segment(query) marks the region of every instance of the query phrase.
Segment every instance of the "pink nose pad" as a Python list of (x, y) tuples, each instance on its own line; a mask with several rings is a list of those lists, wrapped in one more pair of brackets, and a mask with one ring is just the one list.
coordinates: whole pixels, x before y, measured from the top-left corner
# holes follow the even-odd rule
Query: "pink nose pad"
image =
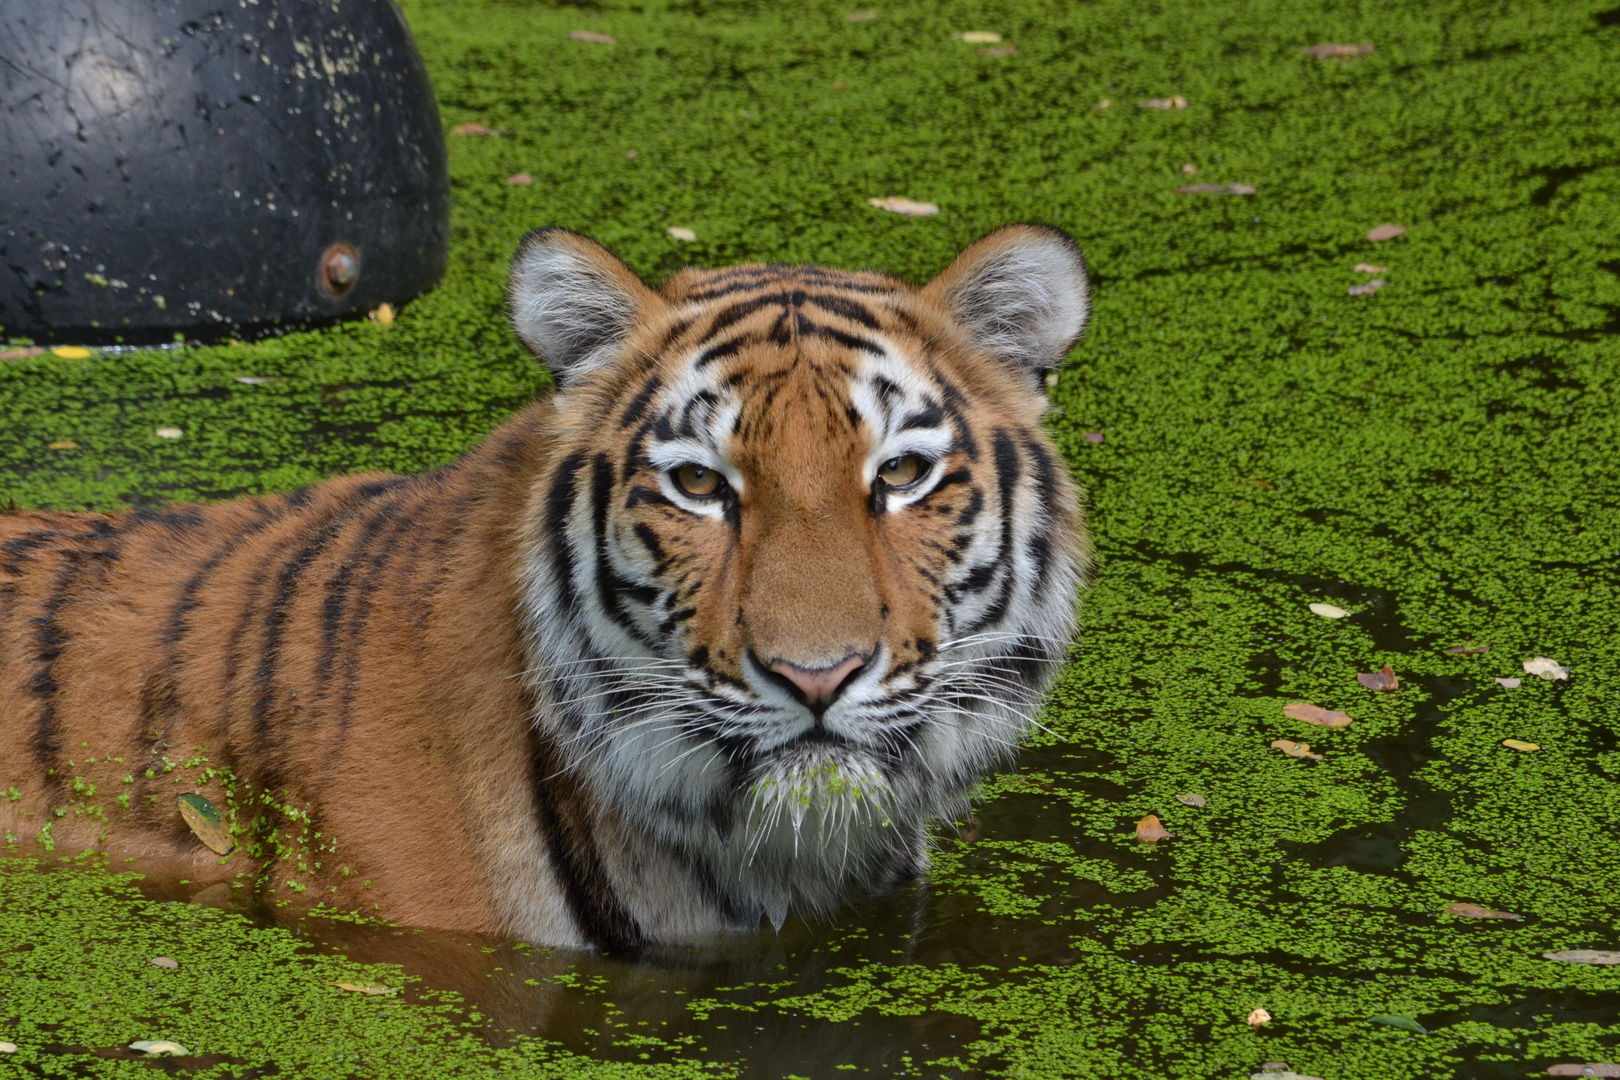
[(804, 668), (786, 661), (778, 660), (769, 665), (770, 670), (786, 678), (799, 688), (811, 704), (820, 704), (830, 701), (846, 678), (865, 663), (866, 658), (858, 655), (852, 655), (833, 667), (820, 669)]

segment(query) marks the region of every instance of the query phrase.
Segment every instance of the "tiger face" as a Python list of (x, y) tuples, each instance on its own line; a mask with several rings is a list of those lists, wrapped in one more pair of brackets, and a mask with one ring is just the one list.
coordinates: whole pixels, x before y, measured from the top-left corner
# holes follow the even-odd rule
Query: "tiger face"
[(1055, 230), (1017, 225), (992, 232), (920, 291), (878, 274), (765, 264), (682, 273), (656, 293), (601, 247), (563, 229), (530, 234), (512, 267), (511, 299), (517, 333), (555, 373), (557, 446), (523, 517), (523, 610), (536, 723), (553, 736), (567, 767), (628, 825), (683, 863), (695, 861), (731, 923), (780, 922), (789, 906), (812, 912), (921, 871), (928, 822), (961, 814), (971, 787), (988, 767), (1009, 760), (1070, 644), (1089, 551), (1073, 488), (1038, 422), (1046, 407), (1043, 378), (1079, 336), (1089, 311), (1084, 266), (1072, 241)]

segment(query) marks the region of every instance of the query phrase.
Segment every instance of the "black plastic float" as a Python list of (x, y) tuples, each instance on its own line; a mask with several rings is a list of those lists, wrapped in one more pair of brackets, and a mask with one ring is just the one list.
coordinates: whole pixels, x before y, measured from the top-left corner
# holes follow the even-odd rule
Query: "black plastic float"
[(26, 336), (43, 342), (142, 343), (185, 337), (258, 336), (402, 302), (434, 286), (447, 263), (449, 192), (446, 150), (431, 86), (405, 22), (390, 0), (8, 0), (0, 5), (0, 338)]

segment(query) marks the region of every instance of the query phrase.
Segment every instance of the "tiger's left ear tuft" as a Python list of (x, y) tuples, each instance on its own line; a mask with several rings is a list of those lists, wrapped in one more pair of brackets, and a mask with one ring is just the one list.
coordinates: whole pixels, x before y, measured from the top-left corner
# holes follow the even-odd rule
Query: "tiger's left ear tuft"
[(1068, 234), (1051, 227), (1031, 225), (1002, 226), (971, 245), (922, 291), (943, 303), (966, 328), (975, 344), (1037, 379), (1057, 365), (1082, 332), (1089, 316), (1089, 295), (1086, 268), (1078, 246)]
[(534, 230), (524, 238), (513, 261), (509, 278), (509, 300), (514, 331), (552, 372), (560, 386), (569, 387), (615, 359), (632, 330), (666, 302), (644, 284), (634, 272), (602, 246), (580, 234), (561, 228)]

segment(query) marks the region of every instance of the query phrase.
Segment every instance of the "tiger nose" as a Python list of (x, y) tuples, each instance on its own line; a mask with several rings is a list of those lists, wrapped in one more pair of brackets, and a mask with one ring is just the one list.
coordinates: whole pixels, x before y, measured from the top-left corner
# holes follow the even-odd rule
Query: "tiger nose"
[(834, 666), (823, 668), (805, 668), (785, 660), (777, 660), (769, 665), (769, 670), (787, 679), (801, 691), (811, 706), (825, 705), (830, 703), (847, 680), (865, 664), (867, 658), (860, 655), (851, 655)]

